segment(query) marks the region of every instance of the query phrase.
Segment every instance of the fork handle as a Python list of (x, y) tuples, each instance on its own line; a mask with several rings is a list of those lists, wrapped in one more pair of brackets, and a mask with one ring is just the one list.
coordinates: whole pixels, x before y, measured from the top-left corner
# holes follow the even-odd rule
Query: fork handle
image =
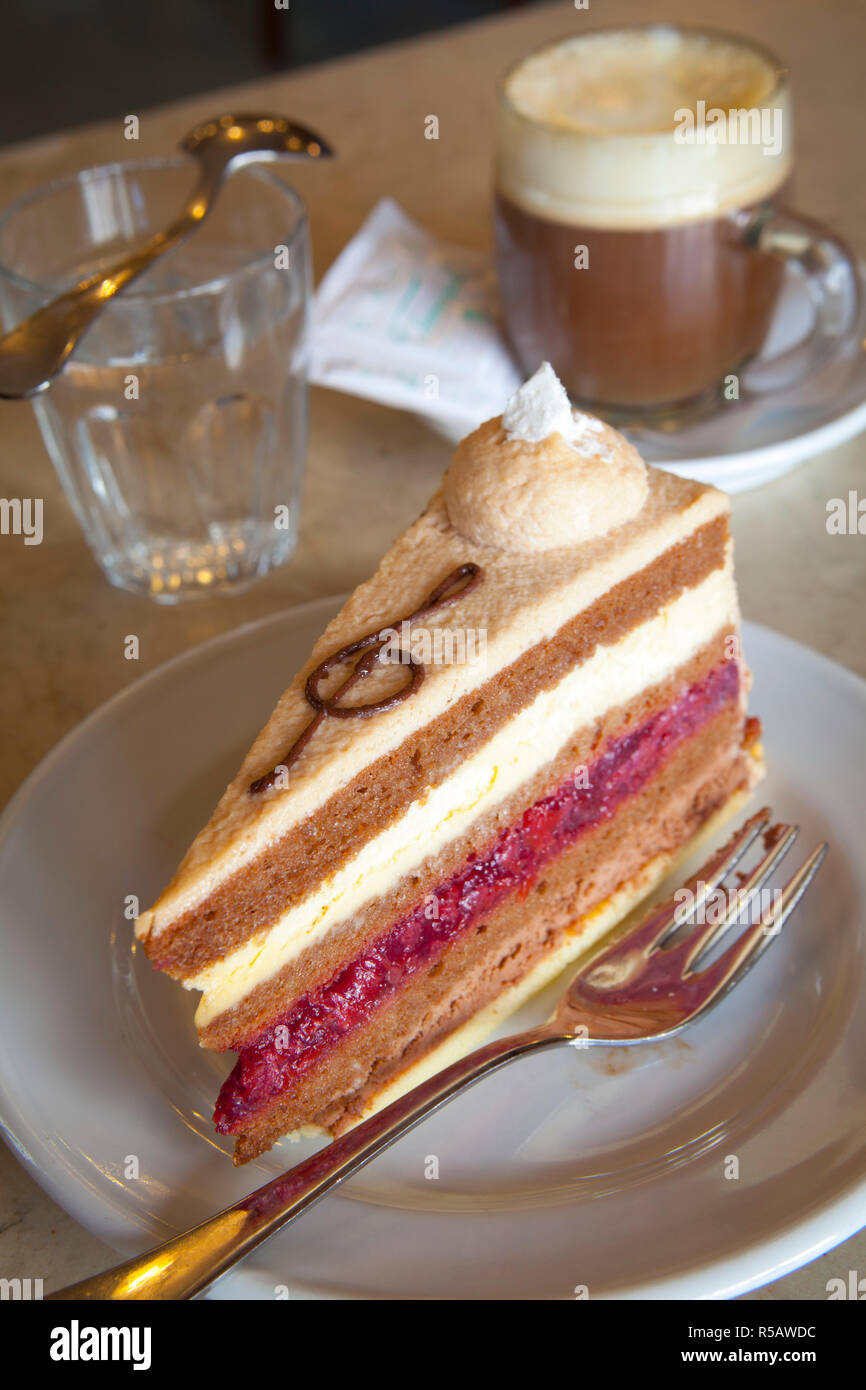
[(425, 1081), (323, 1149), (238, 1202), (190, 1230), (114, 1268), (46, 1296), (54, 1300), (181, 1300), (195, 1297), (278, 1230), (286, 1226), (446, 1102), (493, 1071), (526, 1054), (567, 1041), (562, 1035), (543, 1028), (492, 1041)]

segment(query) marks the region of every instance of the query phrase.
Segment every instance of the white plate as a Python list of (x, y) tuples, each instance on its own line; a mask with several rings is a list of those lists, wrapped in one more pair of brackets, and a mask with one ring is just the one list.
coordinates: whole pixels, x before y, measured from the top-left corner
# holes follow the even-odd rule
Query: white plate
[[(789, 472), (801, 462), (848, 440), (866, 428), (866, 263), (860, 263), (861, 303), (859, 318), (836, 356), (801, 382), (742, 398), (735, 402), (721, 402), (706, 419), (682, 427), (670, 435), (640, 431), (631, 435), (645, 460), (675, 473), (717, 486), (732, 494), (760, 486)], [(812, 326), (814, 312), (803, 277), (793, 263), (786, 267), (785, 283), (773, 325), (758, 361), (767, 362), (772, 356), (802, 341)], [(426, 424), (455, 444), (468, 432), (467, 422), (424, 415)]]
[[(781, 940), (728, 1001), (680, 1041), (617, 1053), (557, 1054), (525, 1060), (455, 1101), (253, 1258), (218, 1289), (219, 1296), (271, 1298), (280, 1284), (294, 1297), (570, 1298), (580, 1284), (594, 1296), (728, 1296), (778, 1276), (849, 1236), (866, 1220), (866, 872), (863, 853), (866, 684), (815, 654), (761, 628), (748, 629), (748, 651), (756, 676), (752, 707), (764, 717), (771, 772), (762, 797), (803, 826), (802, 850), (826, 836), (833, 847), (815, 888)], [(0, 985), (0, 1098), (8, 1137), (39, 1183), (84, 1225), (127, 1254), (201, 1219), (302, 1156), (308, 1146), (286, 1144), (246, 1170), (234, 1170), (210, 1126), (209, 1111), (228, 1062), (198, 1049), (192, 1030), (193, 999), (131, 952), (125, 896), (150, 901), (205, 818), (279, 692), (336, 606), (330, 599), (271, 618), (195, 649), (124, 691), (71, 734), (41, 765), (9, 807), (0, 827), (0, 900), (4, 917)], [(723, 1175), (730, 1155), (739, 1159), (739, 1179)], [(123, 1175), (135, 1159), (140, 1177)]]

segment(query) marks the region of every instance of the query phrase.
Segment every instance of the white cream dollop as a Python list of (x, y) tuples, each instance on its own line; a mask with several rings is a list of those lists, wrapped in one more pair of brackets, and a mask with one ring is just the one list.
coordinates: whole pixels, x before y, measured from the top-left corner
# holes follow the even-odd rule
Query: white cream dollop
[(531, 443), (541, 442), (554, 433), (559, 433), (568, 444), (575, 444), (587, 433), (600, 433), (604, 426), (598, 418), (573, 411), (565, 389), (547, 361), (511, 396), (502, 414), (502, 425), (509, 438)]
[(508, 550), (537, 552), (577, 545), (603, 535), (634, 517), (644, 505), (648, 492), (647, 468), (637, 451), (618, 431), (592, 416), (573, 411), (562, 386), (547, 362), (511, 397), (502, 415), (487, 421), (460, 443), (442, 485), (450, 520), (457, 530), (478, 544)]

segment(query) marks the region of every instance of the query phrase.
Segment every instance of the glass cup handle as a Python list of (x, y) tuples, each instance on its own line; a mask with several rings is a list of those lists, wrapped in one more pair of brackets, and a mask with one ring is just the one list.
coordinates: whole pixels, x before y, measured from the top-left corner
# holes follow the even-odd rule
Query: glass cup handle
[(737, 224), (746, 243), (766, 253), (782, 257), (800, 268), (814, 310), (814, 324), (806, 339), (773, 356), (754, 360), (740, 372), (740, 389), (754, 393), (778, 389), (801, 380), (822, 367), (851, 343), (861, 304), (860, 276), (853, 256), (842, 240), (821, 225), (784, 209), (770, 207), (738, 215)]

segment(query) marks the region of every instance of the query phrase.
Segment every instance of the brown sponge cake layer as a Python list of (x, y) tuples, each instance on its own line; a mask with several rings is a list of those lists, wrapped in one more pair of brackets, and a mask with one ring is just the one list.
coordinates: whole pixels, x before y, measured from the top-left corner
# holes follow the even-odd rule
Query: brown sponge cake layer
[(359, 1117), (376, 1093), (423, 1057), (504, 990), (529, 973), (547, 955), (561, 948), (570, 933), (575, 935), (574, 955), (581, 949), (576, 923), (632, 879), (653, 859), (679, 851), (735, 792), (751, 785), (754, 763), (741, 747), (742, 722), (738, 711), (724, 710), (679, 748), (637, 796), (631, 798), (614, 818), (589, 831), (549, 866), (525, 899), (515, 893), (475, 927), (454, 941), (429, 969), (381, 1007), (374, 1017), (331, 1050), (314, 1070), (264, 1108), (237, 1134), (236, 1163), (256, 1158), (282, 1135), (312, 1124), (340, 1133)]
[(227, 879), (205, 899), (143, 945), (158, 966), (179, 978), (192, 977), (277, 921), (293, 905), (303, 900), (424, 792), (440, 783), (543, 690), (552, 687), (599, 648), (613, 645), (725, 563), (728, 540), (728, 516), (720, 515), (609, 591), (551, 638), (541, 642), (497, 675), (454, 703), (449, 709), (354, 778), (316, 812)]
[[(366, 905), (364, 909), (298, 956), (201, 1030), (200, 1039), (207, 1048), (236, 1050), (260, 1034), (299, 998), (330, 979), (342, 966), (358, 956), (394, 922), (435, 894), (435, 889), (474, 855), (482, 857), (504, 828), (518, 820), (525, 810), (602, 752), (606, 745), (670, 705), (679, 693), (698, 682), (727, 659), (729, 631), (722, 631), (669, 677), (624, 705), (609, 710), (604, 717), (580, 729), (554, 759), (521, 786), (515, 793), (476, 819), (466, 832), (397, 883), (392, 890)], [(731, 713), (731, 723), (726, 735), (735, 744), (743, 717), (739, 707)]]

